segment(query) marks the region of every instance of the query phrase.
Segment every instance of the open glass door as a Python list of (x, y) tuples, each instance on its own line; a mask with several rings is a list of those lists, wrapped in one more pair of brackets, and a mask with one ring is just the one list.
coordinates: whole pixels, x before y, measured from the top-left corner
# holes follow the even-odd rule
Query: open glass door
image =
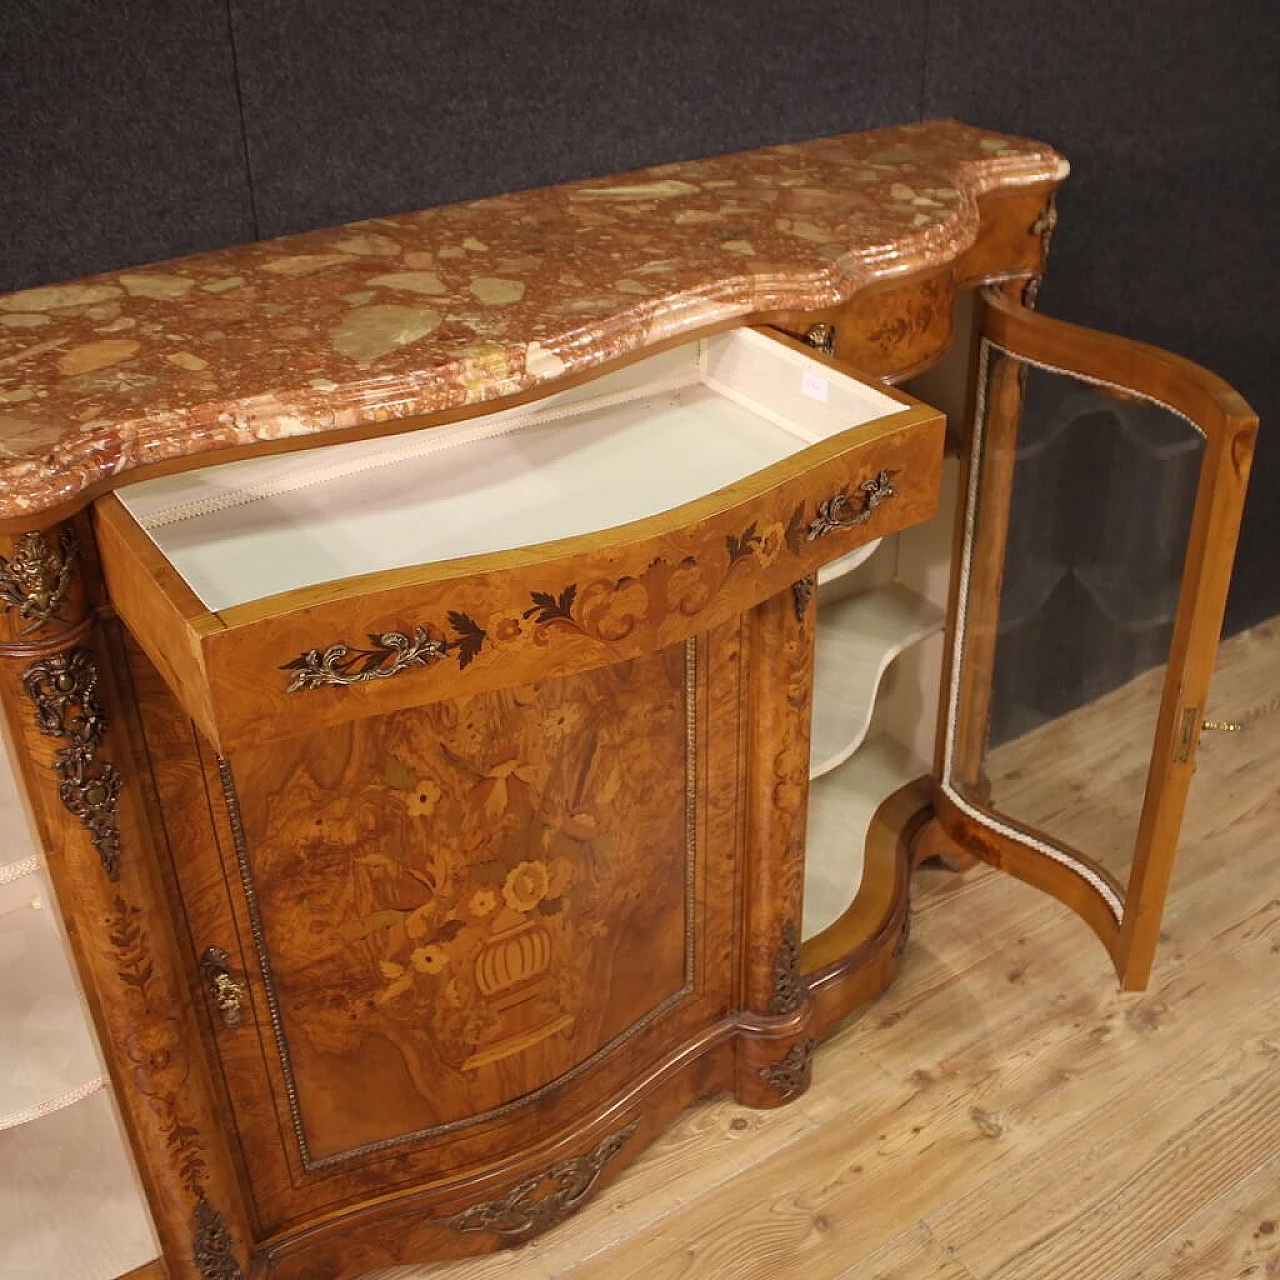
[(1088, 921), (1106, 944), (1125, 988), (1142, 988), (1150, 971), (1219, 637), (1257, 423), (1247, 403), (1217, 377), (1185, 360), (1148, 346), (1051, 320), (988, 290), (979, 313), (980, 355), (959, 566), (954, 587), (938, 772), (937, 819), (955, 844), (1058, 897)]

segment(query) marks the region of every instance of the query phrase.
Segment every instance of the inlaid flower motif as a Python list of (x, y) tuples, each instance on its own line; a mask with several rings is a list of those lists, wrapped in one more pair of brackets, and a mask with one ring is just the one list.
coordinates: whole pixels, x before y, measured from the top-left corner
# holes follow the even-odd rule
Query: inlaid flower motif
[(447, 967), (449, 960), (447, 953), (440, 947), (434, 944), (429, 944), (412, 951), (410, 959), (415, 969), (419, 972), (427, 974), (437, 974)]
[[(558, 845), (563, 851), (563, 841), (568, 840), (578, 844), (584, 844), (594, 840), (601, 835), (601, 825), (593, 813), (583, 810), (562, 816), (552, 824), (545, 827), (541, 836), (542, 847), (549, 855)], [(557, 896), (554, 892), (549, 896)]]
[(185, 1081), (187, 1070), (184, 1059), (180, 1055), (183, 1041), (177, 1022), (171, 1018), (140, 1023), (138, 1029), (127, 1039), (127, 1053), (140, 1072), (145, 1092), (156, 1095), (175, 1095)]
[(407, 972), (404, 965), (394, 961), (382, 960), (378, 962), (380, 971), (387, 984), (375, 998), (375, 1003), (381, 1005), (390, 1002), (410, 989), (413, 984), (413, 975)]
[(665, 601), (668, 607), (689, 618), (705, 608), (711, 597), (713, 589), (708, 574), (695, 558), (688, 557), (671, 568), (665, 584)]
[(462, 1023), (462, 1038), (465, 1043), (474, 1046), (480, 1044), (499, 1027), (499, 1015), (484, 1002), (480, 1002), (464, 1013)]
[(522, 633), (522, 622), (518, 613), (500, 615), (491, 620), (488, 628), (496, 641), (508, 641), (516, 639)]
[(582, 714), (580, 708), (571, 704), (566, 704), (549, 710), (542, 720), (542, 730), (549, 743), (561, 743), (569, 737), (580, 723)]
[(525, 796), (532, 796), (539, 779), (539, 770), (534, 764), (521, 762), (514, 758), (495, 765), (486, 772), (469, 794), (482, 806), (485, 817), (491, 823), (498, 823), (505, 814), (514, 795), (518, 795), (523, 787)]
[(593, 813), (584, 810), (569, 814), (562, 822), (561, 829), (564, 835), (575, 842), (588, 842), (600, 834), (599, 822)]
[(761, 565), (767, 567), (775, 561), (782, 548), (784, 539), (784, 530), (781, 523), (773, 523), (766, 526), (761, 532), (760, 543), (757, 552), (757, 557)]
[(409, 816), (431, 816), (443, 794), (439, 786), (432, 779), (421, 779), (403, 796)]
[(482, 918), (491, 914), (497, 906), (497, 897), (493, 890), (486, 888), (481, 888), (472, 895), (470, 902), (470, 908), (473, 915)]
[(524, 913), (531, 912), (546, 895), (548, 887), (548, 875), (546, 865), (541, 861), (526, 861), (518, 864), (507, 876), (502, 889), (503, 898), (509, 908)]
[(435, 913), (434, 894), (423, 903), (409, 914), (403, 921), (405, 932), (410, 939), (417, 940), (425, 938), (434, 925)]
[(554, 899), (560, 898), (567, 892), (573, 877), (573, 866), (569, 859), (562, 857), (557, 857), (548, 864), (548, 886), (547, 897)]

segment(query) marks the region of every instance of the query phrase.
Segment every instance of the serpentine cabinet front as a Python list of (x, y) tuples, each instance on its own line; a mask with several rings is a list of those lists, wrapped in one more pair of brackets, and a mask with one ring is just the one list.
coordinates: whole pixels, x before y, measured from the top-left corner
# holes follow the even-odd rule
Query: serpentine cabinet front
[[(1065, 165), (1049, 148), (947, 122), (829, 140), (393, 219), (0, 299), (17, 316), (62, 310), (23, 359), (45, 364), (50, 421), (0, 419), (17, 455), (0, 506), (0, 686), (10, 738), (154, 1222), (169, 1280), (327, 1280), (518, 1244), (566, 1219), (696, 1099), (726, 1089), (753, 1107), (785, 1104), (809, 1086), (814, 1043), (891, 981), (906, 939), (910, 865), (931, 853), (981, 857), (1060, 898), (1098, 932), (1128, 987), (1146, 981), (1196, 744), (1257, 423), (1238, 395), (1184, 360), (1031, 313)], [(204, 355), (132, 369), (133, 340), (79, 334), (104, 304), (165, 333), (208, 325)], [(574, 266), (529, 295), (488, 266), (451, 278), (460, 254), (521, 268), (532, 236)], [(1093, 810), (1132, 818), (1130, 834), (1105, 849), (1039, 784), (1059, 778), (1076, 798), (1110, 782)], [(285, 364), (309, 370), (303, 390), (280, 383), (281, 358), (254, 363), (290, 306), (308, 317)], [(923, 389), (945, 365), (958, 374), (946, 421)], [(330, 345), (308, 346), (321, 315), (351, 373), (329, 378)], [(1060, 664), (1027, 660), (1048, 633), (1070, 649)], [(1083, 524), (1102, 530), (1106, 549), (1062, 550)], [(1100, 767), (1097, 746), (1119, 722), (1134, 731)], [(1026, 672), (1076, 673), (1029, 689)]]
[[(743, 330), (628, 365), (561, 401), (534, 402), (492, 431), (484, 421), (301, 458), (281, 480), (275, 459), (144, 483), (99, 501), (94, 520), (107, 589), (122, 623), (115, 662), (137, 712), (137, 746), (158, 817), (162, 862), (177, 894), (189, 980), (203, 993), (215, 1072), (266, 1273), (301, 1280), (518, 1242), (565, 1216), (692, 1098), (726, 1087), (750, 1105), (777, 1106), (805, 1088), (816, 1025), (800, 967), (806, 791), (815, 607), (804, 587), (821, 563), (932, 516), (937, 504), (943, 416), (779, 336)], [(373, 510), (382, 542), (393, 541), (395, 491), (413, 490), (412, 528), (477, 554), (259, 596), (269, 574), (302, 575), (313, 538), (339, 544)], [(450, 475), (493, 473), (502, 493), (465, 496), (506, 513), (503, 525), (460, 526)], [(588, 467), (601, 469), (610, 514), (641, 517), (602, 531), (585, 501), (565, 512)], [(543, 472), (507, 483), (503, 455), (548, 450)], [(571, 535), (525, 548), (534, 528)]]

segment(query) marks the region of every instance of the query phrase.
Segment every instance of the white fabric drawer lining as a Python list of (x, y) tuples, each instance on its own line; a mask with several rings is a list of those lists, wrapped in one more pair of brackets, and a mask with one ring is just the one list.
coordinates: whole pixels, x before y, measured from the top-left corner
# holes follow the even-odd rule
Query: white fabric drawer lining
[(530, 405), (412, 434), (212, 467), (123, 488), (117, 496), (209, 609), (216, 610), (283, 591), (343, 577), (511, 548), (592, 532), (660, 513), (724, 487), (834, 434), (902, 410), (900, 402), (761, 334), (740, 329), (666, 352)]

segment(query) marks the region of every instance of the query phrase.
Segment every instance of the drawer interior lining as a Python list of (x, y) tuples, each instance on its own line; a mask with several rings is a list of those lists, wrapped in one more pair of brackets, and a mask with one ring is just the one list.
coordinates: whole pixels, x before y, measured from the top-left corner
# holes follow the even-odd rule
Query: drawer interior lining
[(753, 330), (738, 330), (673, 349), (529, 405), (405, 435), (217, 466), (119, 489), (120, 500), (209, 609), (216, 611), (279, 592), (358, 574), (507, 549), (592, 532), (660, 513), (727, 486), (832, 435), (900, 411), (900, 402)]

